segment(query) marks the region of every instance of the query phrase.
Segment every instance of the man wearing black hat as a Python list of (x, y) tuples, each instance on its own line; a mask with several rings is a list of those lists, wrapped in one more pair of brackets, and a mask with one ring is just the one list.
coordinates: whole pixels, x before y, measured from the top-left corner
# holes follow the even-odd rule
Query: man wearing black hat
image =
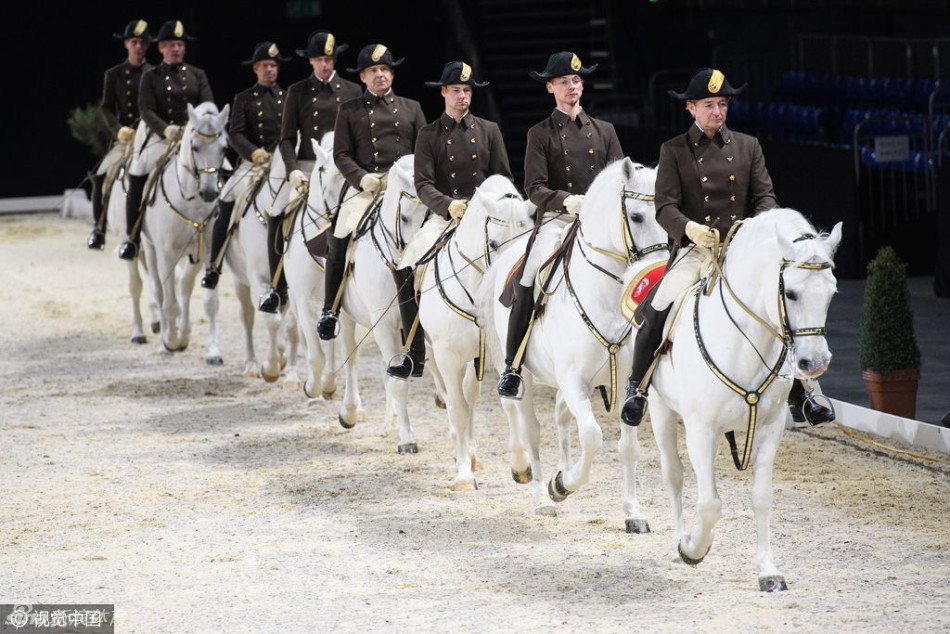
[[(471, 65), (460, 61), (446, 63), (439, 81), (425, 83), (431, 87), (439, 87), (445, 102), (445, 110), (441, 117), (421, 128), (416, 140), (414, 162), (414, 182), (418, 196), (428, 208), (443, 219), (430, 218), (425, 225), (437, 222), (443, 226), (448, 219), (460, 220), (475, 189), (490, 175), (500, 174), (512, 179), (506, 148), (497, 124), (475, 116), (469, 112), (474, 87), (484, 87), (489, 83), (474, 81)], [(407, 266), (393, 271), (399, 295), (399, 303), (404, 332), (410, 332), (418, 311), (413, 282), (413, 269)], [(388, 367), (387, 374), (399, 378), (408, 378), (416, 369), (416, 375), (420, 374), (425, 357), (424, 333), (420, 323), (417, 327), (407, 355), (400, 363)], [(424, 241), (432, 232), (424, 228), (417, 236)]]
[[(392, 90), (394, 68), (403, 62), (402, 58), (395, 60), (390, 50), (383, 44), (369, 44), (360, 51), (356, 67), (347, 70), (358, 73), (366, 89), (359, 98), (348, 101), (340, 107), (334, 131), (334, 162), (350, 186), (359, 192), (346, 200), (333, 220), (333, 233), (328, 237), (329, 249), (325, 272), (326, 288), (323, 313), (317, 328), (320, 339), (333, 339), (337, 333), (339, 295), (345, 270), (345, 256), (352, 228), (351, 219), (359, 219), (385, 188), (384, 177), (389, 168), (401, 157), (413, 153), (415, 139), (419, 131), (426, 123), (420, 104), (413, 100), (398, 96)], [(421, 375), (424, 359), (415, 359), (414, 376)]]
[[(687, 132), (661, 145), (655, 192), (656, 218), (674, 241), (669, 267), (644, 306), (641, 325), (637, 334), (626, 400), (621, 413), (622, 422), (632, 426), (639, 425), (646, 410), (648, 382), (643, 381), (653, 361), (655, 350), (660, 346), (665, 320), (676, 297), (700, 278), (702, 267), (717, 239), (714, 229), (724, 237), (735, 220), (779, 206), (760, 145), (755, 137), (732, 131), (725, 126), (730, 98), (741, 93), (746, 87), (733, 88), (720, 70), (704, 68), (696, 71), (684, 92), (670, 91), (670, 96), (686, 102), (686, 108), (696, 121)], [(800, 382), (796, 380), (789, 401), (794, 417), (814, 423), (832, 421), (834, 413), (808, 396)]]
[(279, 65), (291, 58), (281, 57), (277, 45), (269, 41), (256, 43), (251, 59), (242, 61), (241, 65), (250, 65), (257, 79), (255, 85), (235, 95), (229, 123), (228, 142), (242, 159), (219, 195), (212, 232), (211, 251), (205, 274), (200, 282), (204, 288), (214, 289), (218, 284), (225, 247), (231, 223), (233, 209), (238, 193), (250, 189), (255, 190), (261, 180), (268, 176), (273, 152), (279, 140), (285, 93), (278, 83)]
[(333, 130), (338, 110), (342, 103), (359, 96), (362, 92), (357, 84), (339, 77), (335, 69), (338, 54), (348, 49), (348, 44), (337, 44), (334, 34), (324, 31), (317, 31), (309, 34), (306, 48), (297, 50), (296, 55), (308, 59), (314, 73), (305, 79), (291, 85), (288, 89), (281, 128), (279, 148), (288, 176), (288, 184), (282, 187), (269, 214), (268, 225), (268, 238), (271, 278), (280, 277), (259, 300), (259, 310), (274, 314), (287, 300), (286, 282), (283, 274), (276, 276), (282, 255), (279, 247), (283, 240), (281, 233), (284, 211), (292, 197), (305, 196), (315, 158), (311, 140), (319, 142), (325, 133)]
[(127, 60), (105, 71), (101, 109), (103, 120), (115, 139), (110, 149), (100, 162), (96, 172), (92, 177), (92, 199), (94, 227), (87, 241), (88, 248), (102, 250), (105, 244), (106, 215), (104, 211), (107, 203), (107, 194), (104, 187), (107, 175), (112, 170), (127, 156), (139, 119), (138, 98), (139, 86), (142, 74), (153, 67), (146, 61), (145, 56), (151, 42), (151, 35), (145, 20), (133, 20), (126, 25), (122, 33), (116, 33), (112, 36), (123, 41), (127, 54)]
[(141, 119), (134, 138), (132, 163), (129, 170), (129, 181), (126, 205), (128, 240), (119, 248), (119, 258), (133, 261), (138, 253), (140, 214), (143, 190), (149, 174), (170, 145), (180, 137), (182, 128), (188, 121), (187, 104), (197, 105), (214, 99), (206, 74), (202, 69), (185, 63), (186, 41), (196, 39), (187, 33), (181, 21), (171, 20), (162, 24), (158, 34), (153, 40), (157, 42), (164, 61), (142, 75), (138, 100)]
[(539, 209), (535, 231), (528, 243), (520, 283), (514, 284), (515, 294), (509, 318), (506, 345), (506, 367), (497, 386), (501, 397), (518, 398), (522, 382), (520, 371), (523, 360), (523, 351), (534, 306), (534, 280), (544, 260), (548, 258), (559, 242), (563, 227), (574, 220), (581, 207), (585, 193), (594, 179), (606, 165), (624, 156), (613, 124), (589, 116), (579, 104), (584, 89), (583, 78), (593, 72), (598, 66), (584, 67), (577, 55), (571, 52), (560, 52), (551, 56), (545, 69), (540, 73), (532, 71), (528, 76), (546, 83), (547, 91), (554, 96), (556, 107), (550, 116), (529, 130), (524, 166), (526, 195)]

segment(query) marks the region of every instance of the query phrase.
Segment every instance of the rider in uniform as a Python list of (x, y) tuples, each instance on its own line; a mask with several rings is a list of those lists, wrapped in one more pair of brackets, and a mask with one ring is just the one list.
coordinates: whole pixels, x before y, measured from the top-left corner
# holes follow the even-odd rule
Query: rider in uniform
[(194, 40), (180, 21), (172, 20), (163, 23), (155, 39), (164, 61), (143, 73), (139, 93), (139, 110), (141, 117), (133, 142), (133, 159), (130, 167), (126, 210), (128, 239), (119, 248), (119, 258), (133, 261), (138, 253), (140, 237), (139, 217), (144, 188), (149, 174), (169, 148), (181, 135), (182, 127), (188, 123), (187, 104), (196, 105), (214, 99), (205, 71), (184, 62), (187, 41)]
[(547, 91), (554, 96), (556, 106), (552, 114), (529, 130), (524, 165), (526, 194), (538, 208), (535, 231), (528, 243), (523, 272), (518, 283), (514, 284), (515, 292), (508, 323), (505, 360), (506, 366), (498, 384), (498, 392), (501, 397), (518, 398), (522, 381), (520, 374), (522, 359), (518, 359), (518, 353), (527, 334), (533, 310), (535, 278), (541, 266), (558, 245), (562, 230), (579, 212), (585, 193), (595, 178), (606, 165), (624, 156), (613, 124), (589, 116), (579, 104), (584, 89), (583, 78), (593, 72), (598, 66), (584, 67), (576, 54), (568, 51), (551, 55), (544, 71), (528, 73), (533, 79), (545, 82)]
[[(338, 76), (335, 67), (338, 54), (348, 49), (348, 44), (337, 44), (334, 34), (319, 30), (309, 35), (306, 48), (295, 51), (298, 56), (308, 59), (313, 71), (307, 78), (293, 84), (288, 88), (281, 128), (279, 148), (288, 176), (288, 185), (281, 188), (268, 219), (268, 250), (272, 281), (277, 272), (281, 256), (283, 213), (292, 194), (305, 196), (315, 158), (311, 140), (319, 142), (325, 133), (333, 130), (340, 104), (361, 95), (359, 85)], [(259, 310), (275, 314), (287, 300), (286, 280), (282, 274), (277, 283), (259, 299)]]
[(86, 245), (91, 249), (103, 249), (105, 244), (106, 215), (104, 211), (106, 206), (105, 194), (103, 190), (107, 173), (122, 160), (134, 136), (139, 119), (138, 96), (140, 80), (143, 73), (153, 67), (145, 58), (152, 37), (145, 20), (133, 20), (126, 25), (122, 33), (116, 33), (112, 36), (122, 40), (127, 53), (127, 60), (105, 71), (101, 109), (104, 122), (114, 138), (112, 146), (100, 162), (96, 172), (92, 177), (92, 199), (94, 226)]
[(268, 175), (273, 152), (279, 140), (285, 95), (285, 91), (278, 83), (279, 64), (291, 58), (281, 57), (277, 45), (269, 41), (256, 44), (250, 60), (242, 61), (241, 65), (250, 65), (258, 80), (254, 85), (236, 95), (231, 109), (228, 139), (230, 145), (242, 159), (235, 171), (222, 190), (217, 203), (212, 234), (210, 258), (201, 285), (212, 290), (217, 286), (221, 270), (219, 263), (231, 223), (232, 212), (238, 193), (250, 185), (251, 170), (259, 165), (265, 179)]
[[(383, 44), (368, 44), (359, 53), (356, 68), (347, 70), (358, 73), (366, 88), (362, 95), (343, 104), (340, 108), (335, 126), (334, 147), (334, 161), (349, 185), (358, 192), (346, 200), (333, 220), (333, 233), (328, 237), (329, 249), (326, 265), (326, 285), (323, 314), (318, 325), (320, 339), (328, 340), (336, 337), (338, 320), (336, 296), (341, 287), (345, 270), (345, 256), (349, 244), (348, 219), (361, 216), (385, 188), (383, 176), (400, 157), (413, 153), (416, 135), (427, 124), (419, 102), (394, 94), (392, 87), (395, 67), (402, 63), (403, 59), (395, 60), (390, 50)], [(422, 357), (414, 357), (416, 362), (412, 373), (415, 377), (421, 374), (424, 361), (424, 343), (422, 343)], [(394, 271), (398, 289), (401, 275)], [(418, 355), (420, 346), (412, 344)]]
[[(418, 196), (430, 211), (445, 219), (460, 220), (475, 189), (489, 176), (499, 174), (512, 178), (506, 147), (497, 124), (471, 114), (469, 110), (474, 88), (489, 85), (473, 79), (471, 66), (461, 61), (453, 61), (445, 65), (440, 81), (426, 82), (429, 87), (439, 87), (445, 102), (445, 113), (421, 129), (416, 140), (414, 162), (414, 182)], [(418, 310), (410, 266), (393, 271), (399, 293), (399, 303), (404, 332), (409, 334)], [(388, 375), (407, 379), (414, 371), (417, 376), (422, 372), (415, 364), (425, 364), (424, 331), (419, 323), (409, 351), (409, 355), (387, 369)]]
[[(686, 108), (696, 121), (686, 133), (673, 138), (661, 146), (655, 190), (656, 217), (673, 241), (670, 265), (644, 306), (641, 326), (637, 334), (627, 396), (620, 415), (625, 424), (638, 426), (646, 409), (648, 383), (642, 383), (662, 339), (663, 327), (675, 297), (700, 279), (702, 265), (716, 241), (713, 228), (724, 238), (734, 221), (778, 206), (760, 144), (755, 137), (732, 131), (725, 125), (730, 98), (742, 92), (747, 84), (734, 89), (719, 69), (703, 68), (695, 71), (684, 93), (669, 92), (674, 98), (686, 101)], [(834, 420), (834, 411), (817, 403), (797, 379), (788, 400), (795, 420), (807, 420), (813, 424)]]

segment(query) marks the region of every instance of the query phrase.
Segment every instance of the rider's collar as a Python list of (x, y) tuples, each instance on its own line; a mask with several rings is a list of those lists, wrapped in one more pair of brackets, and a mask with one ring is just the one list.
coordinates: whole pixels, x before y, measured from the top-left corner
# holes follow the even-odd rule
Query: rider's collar
[(373, 106), (380, 102), (390, 105), (395, 101), (395, 94), (391, 87), (384, 95), (378, 96), (368, 89), (364, 91), (364, 100), (367, 106)]
[(460, 125), (464, 128), (475, 128), (474, 116), (468, 111), (463, 116), (460, 123), (458, 122), (446, 112), (441, 113), (440, 121), (445, 129), (446, 130), (452, 130), (456, 125)]
[(555, 108), (552, 113), (551, 118), (559, 127), (572, 123), (579, 127), (586, 125), (590, 125), (591, 120), (584, 110), (580, 110), (575, 119), (572, 121), (569, 114), (559, 108)]
[(691, 142), (695, 147), (705, 142), (714, 141), (719, 145), (731, 143), (732, 137), (732, 133), (724, 123), (711, 140), (706, 136), (703, 130), (699, 126), (697, 122), (690, 126), (687, 134)]

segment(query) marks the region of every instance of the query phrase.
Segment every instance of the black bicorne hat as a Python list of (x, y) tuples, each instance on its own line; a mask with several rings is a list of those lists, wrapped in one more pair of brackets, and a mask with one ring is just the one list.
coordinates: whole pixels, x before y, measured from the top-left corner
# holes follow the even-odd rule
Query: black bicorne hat
[(124, 40), (132, 38), (141, 38), (150, 41), (152, 40), (152, 36), (148, 28), (148, 23), (144, 20), (139, 19), (131, 21), (127, 24), (121, 33), (114, 33), (113, 36), (118, 39)]
[(357, 65), (355, 68), (347, 68), (348, 72), (358, 73), (371, 66), (378, 65), (387, 65), (391, 67), (396, 67), (402, 63), (404, 59), (395, 60), (390, 50), (384, 44), (370, 44), (363, 47), (358, 54)]
[(539, 81), (546, 82), (558, 77), (569, 75), (575, 75), (586, 76), (593, 72), (598, 66), (596, 63), (589, 67), (584, 67), (579, 58), (575, 53), (569, 51), (565, 51), (554, 54), (549, 58), (546, 68), (542, 72), (529, 71), (529, 76), (534, 79)]
[(678, 93), (672, 90), (668, 91), (669, 95), (677, 99), (689, 101), (721, 96), (730, 97), (735, 96), (744, 91), (748, 84), (744, 84), (738, 88), (733, 88), (729, 83), (722, 72), (716, 69), (708, 68), (701, 68), (694, 73), (685, 91)]
[(490, 82), (477, 82), (472, 77), (472, 68), (466, 63), (459, 61), (453, 61), (446, 64), (443, 70), (442, 75), (440, 80), (435, 82), (425, 82), (426, 86), (435, 87), (464, 84), (475, 87), (482, 87), (487, 86)]
[(337, 44), (333, 34), (325, 31), (317, 31), (309, 34), (306, 48), (296, 50), (297, 55), (307, 59), (325, 56), (334, 56), (348, 49), (348, 44)]
[(182, 22), (178, 20), (169, 20), (162, 24), (157, 35), (153, 39), (154, 42), (159, 42), (173, 40), (192, 41), (196, 38), (187, 33)]
[(275, 43), (267, 41), (256, 43), (251, 59), (240, 62), (243, 65), (251, 65), (257, 62), (269, 60), (281, 63), (290, 60), (290, 57), (284, 57), (280, 56), (280, 51)]

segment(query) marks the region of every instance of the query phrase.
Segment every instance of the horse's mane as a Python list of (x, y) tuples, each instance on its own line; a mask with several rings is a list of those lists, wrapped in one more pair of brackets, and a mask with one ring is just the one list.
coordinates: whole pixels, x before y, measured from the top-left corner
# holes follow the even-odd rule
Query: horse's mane
[(792, 259), (792, 254), (784, 254), (791, 259), (802, 262), (831, 260), (831, 256), (822, 241), (813, 240), (828, 234), (820, 234), (808, 220), (797, 210), (790, 208), (776, 208), (759, 213), (745, 220), (741, 229), (737, 233), (729, 249), (741, 252), (760, 252), (770, 257), (783, 257), (775, 249), (762, 247), (766, 245), (775, 245), (779, 235), (795, 245), (795, 252)]

